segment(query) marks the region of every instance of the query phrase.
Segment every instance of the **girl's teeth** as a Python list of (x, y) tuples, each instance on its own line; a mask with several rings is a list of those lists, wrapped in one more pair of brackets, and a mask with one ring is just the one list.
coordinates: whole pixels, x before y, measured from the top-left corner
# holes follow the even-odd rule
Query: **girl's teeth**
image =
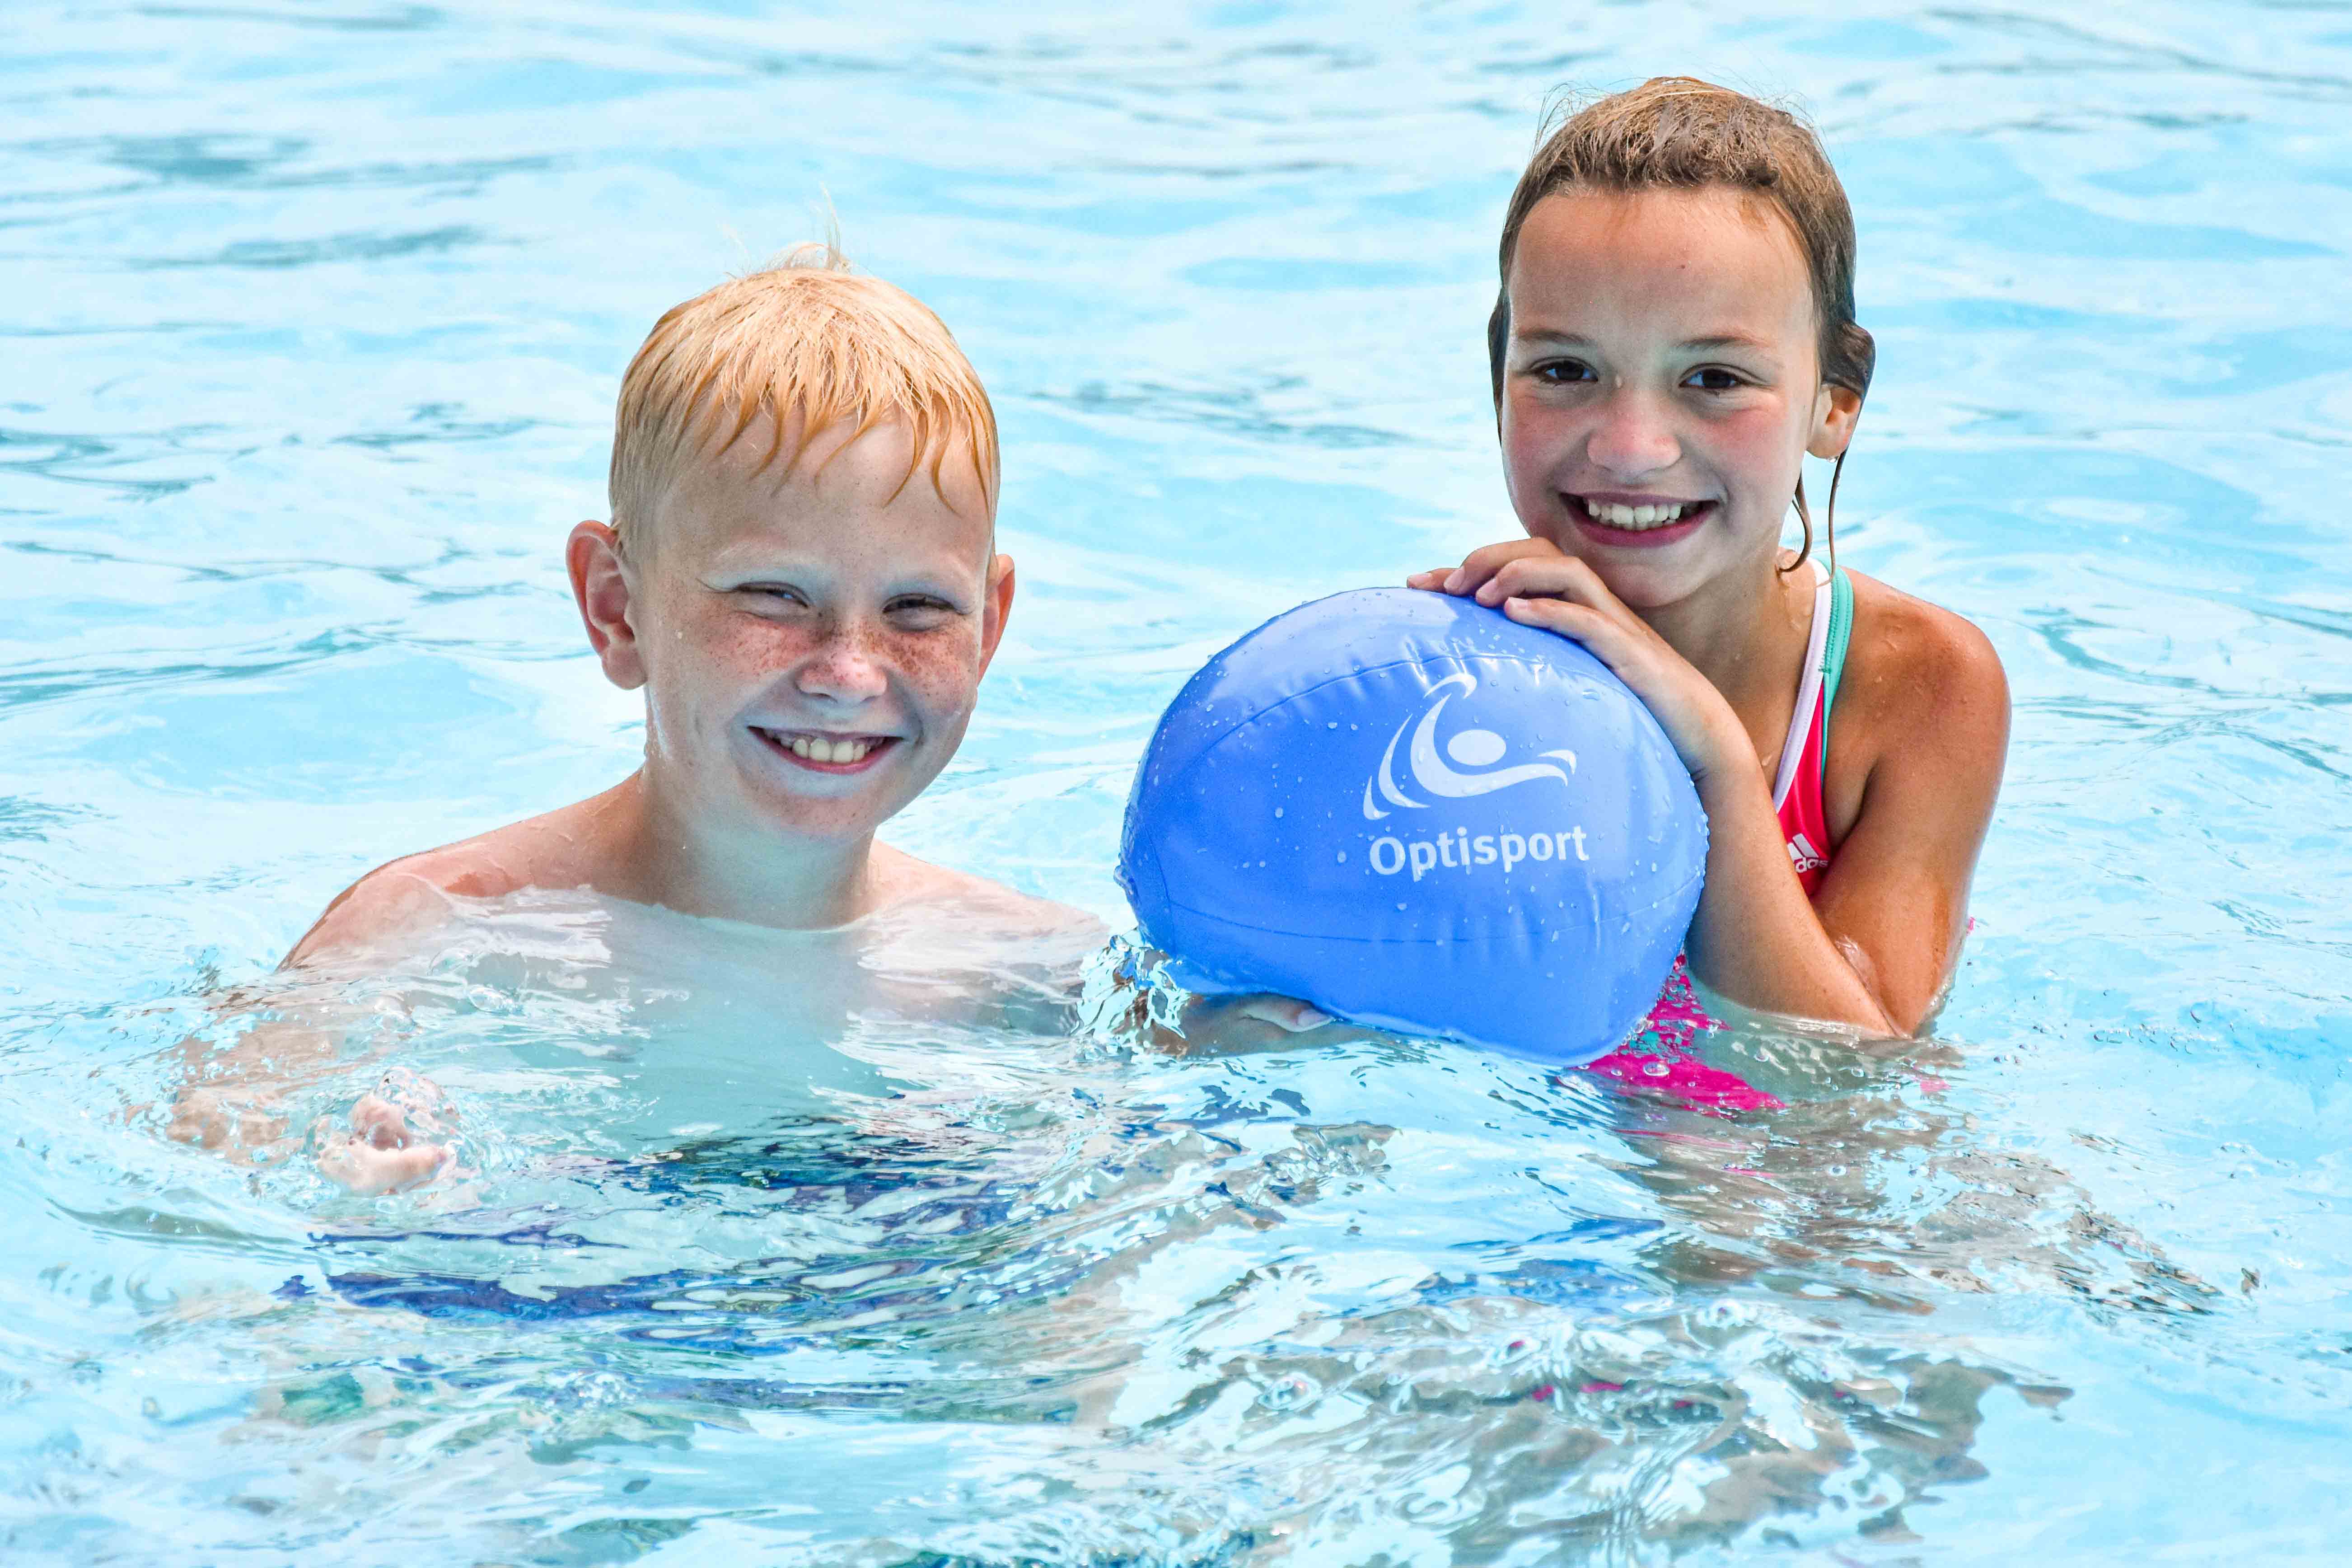
[(875, 743), (867, 740), (844, 739), (835, 741), (803, 735), (790, 737), (789, 746), (795, 755), (818, 763), (840, 764), (862, 761)]
[(1585, 505), (1589, 514), (1593, 520), (1610, 527), (1635, 531), (1664, 526), (1679, 521), (1686, 508), (1696, 503), (1629, 506), (1587, 500)]

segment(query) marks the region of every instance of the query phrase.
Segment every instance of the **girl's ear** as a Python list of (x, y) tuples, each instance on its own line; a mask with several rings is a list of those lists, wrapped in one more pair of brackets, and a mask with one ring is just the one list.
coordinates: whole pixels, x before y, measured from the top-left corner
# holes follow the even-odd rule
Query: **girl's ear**
[(1813, 457), (1832, 459), (1843, 456), (1853, 439), (1863, 405), (1862, 395), (1849, 387), (1825, 384), (1817, 398), (1814, 424), (1805, 449)]
[(633, 619), (632, 587), (614, 531), (603, 523), (586, 520), (576, 526), (567, 542), (566, 561), (578, 607), (590, 640), (610, 681), (624, 689), (635, 689), (646, 684), (646, 673)]

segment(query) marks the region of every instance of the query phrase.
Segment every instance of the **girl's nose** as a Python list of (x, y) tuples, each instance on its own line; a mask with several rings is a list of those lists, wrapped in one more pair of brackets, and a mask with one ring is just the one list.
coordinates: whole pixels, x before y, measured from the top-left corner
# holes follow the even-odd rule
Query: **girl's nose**
[(860, 702), (877, 698), (887, 690), (887, 677), (880, 662), (874, 658), (863, 627), (855, 624), (836, 623), (816, 652), (803, 664), (796, 679), (797, 688), (803, 695), (843, 702)]
[(1602, 406), (1587, 441), (1587, 458), (1593, 466), (1617, 478), (1632, 480), (1671, 468), (1679, 460), (1680, 447), (1665, 409), (1638, 390), (1620, 388)]

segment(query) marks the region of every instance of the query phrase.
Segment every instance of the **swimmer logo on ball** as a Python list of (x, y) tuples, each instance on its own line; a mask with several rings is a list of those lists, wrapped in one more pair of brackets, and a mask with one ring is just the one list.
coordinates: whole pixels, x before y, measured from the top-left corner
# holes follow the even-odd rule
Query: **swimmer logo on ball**
[[(1440, 679), (1420, 721), (1407, 720), (1392, 737), (1374, 777), (1365, 783), (1363, 816), (1377, 822), (1391, 816), (1382, 805), (1420, 809), (1433, 803), (1406, 794), (1394, 776), (1397, 746), (1412, 730), (1409, 781), (1424, 795), (1440, 799), (1465, 799), (1546, 778), (1569, 785), (1576, 760), (1572, 751), (1548, 751), (1545, 761), (1486, 772), (1458, 773), (1441, 760), (1433, 734), (1451, 697), (1475, 694), (1475, 677), (1464, 671)], [(1466, 829), (1439, 832), (1433, 849), (1424, 838), (1407, 845), (1391, 834), (1373, 839), (1370, 851), (1374, 871), (1389, 876), (1410, 868), (1413, 880), (1443, 865), (1462, 867), (1500, 865), (1506, 875), (1519, 859), (1568, 858), (1572, 841), (1575, 858), (1585, 860), (1584, 829), (1580, 824), (1555, 838), (1539, 830), (1530, 836), (1510, 833), (1471, 840)], [(1492, 730), (1465, 729), (1454, 733), (1443, 748), (1454, 761), (1476, 768), (1505, 757), (1508, 743)]]
[(1687, 774), (1649, 711), (1582, 647), (1462, 599), (1385, 588), (1339, 595), (1280, 616), (1219, 655), (1178, 694), (1150, 744), (1129, 805), (1120, 871), (1146, 940), (1171, 955), (1173, 975), (1193, 991), (1283, 993), (1362, 1024), (1486, 1045), (1562, 1062), (1586, 1061), (1621, 1044), (1654, 1001), (1697, 901), (1706, 854), (1705, 821)]

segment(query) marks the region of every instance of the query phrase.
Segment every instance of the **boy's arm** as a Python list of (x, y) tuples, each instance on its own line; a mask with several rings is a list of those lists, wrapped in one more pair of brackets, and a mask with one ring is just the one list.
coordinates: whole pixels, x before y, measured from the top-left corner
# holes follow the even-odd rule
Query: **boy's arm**
[[(245, 989), (225, 999), (235, 1010), (269, 1013), (226, 1049), (193, 1038), (180, 1047), (184, 1080), (173, 1098), (166, 1136), (244, 1160), (269, 1163), (289, 1154), (303, 1133), (289, 1127), (284, 1106), (290, 1090), (343, 1065), (346, 1043), (355, 1032), (383, 1027), (386, 1018), (374, 1009), (354, 1007), (339, 994), (338, 979), (374, 969), (415, 937), (447, 921), (452, 910), (447, 893), (431, 874), (436, 852), (379, 867), (338, 896), (279, 965), (290, 990), (277, 996)], [(446, 1165), (453, 1151), (441, 1141), (440, 1090), (427, 1079), (396, 1072), (352, 1106), (348, 1127), (323, 1131), (318, 1155), (321, 1173), (362, 1196), (397, 1191), (432, 1178)]]
[(280, 963), (280, 969), (311, 968), (328, 961), (383, 954), (398, 946), (402, 938), (415, 936), (446, 922), (453, 912), (445, 879), (435, 874), (446, 851), (434, 851), (394, 861), (367, 874), (336, 897)]
[(176, 1047), (182, 1071), (164, 1127), (165, 1136), (251, 1164), (277, 1164), (299, 1152), (306, 1137), (316, 1133), (320, 1173), (355, 1193), (369, 1196), (412, 1186), (440, 1173), (454, 1159), (445, 1098), (431, 1079), (395, 1067), (353, 1105), (346, 1126), (292, 1127), (288, 1100), (305, 1086), (356, 1067), (350, 1047), (357, 1039), (367, 1055), (366, 1037), (399, 1022), (397, 1016), (332, 994), (311, 994), (298, 981), (297, 987), (276, 994), (258, 987), (243, 988), (222, 1000), (223, 1015), (265, 1015), (226, 1047), (191, 1037)]

